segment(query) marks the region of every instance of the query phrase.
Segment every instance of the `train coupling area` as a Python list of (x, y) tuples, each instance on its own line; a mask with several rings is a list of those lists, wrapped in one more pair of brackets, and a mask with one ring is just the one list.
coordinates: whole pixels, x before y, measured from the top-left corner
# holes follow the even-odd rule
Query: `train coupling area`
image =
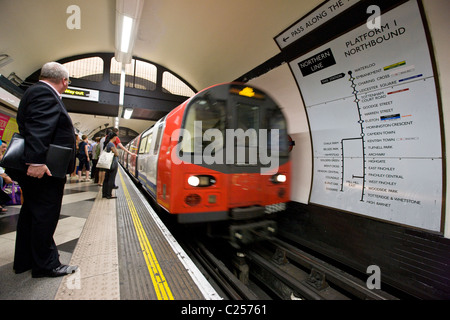
[(229, 228), (230, 243), (235, 247), (239, 248), (241, 246), (272, 238), (276, 234), (277, 226), (276, 221), (270, 220), (263, 220), (259, 221), (242, 224), (231, 224)]

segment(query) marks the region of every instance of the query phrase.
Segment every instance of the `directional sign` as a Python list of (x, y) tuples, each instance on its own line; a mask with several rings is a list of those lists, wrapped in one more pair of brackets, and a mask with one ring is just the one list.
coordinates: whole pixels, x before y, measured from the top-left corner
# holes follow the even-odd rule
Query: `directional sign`
[(275, 40), (279, 47), (282, 49), (296, 41), (302, 37), (346, 10), (358, 2), (360, 0), (332, 0), (325, 3), (300, 20), (276, 37)]

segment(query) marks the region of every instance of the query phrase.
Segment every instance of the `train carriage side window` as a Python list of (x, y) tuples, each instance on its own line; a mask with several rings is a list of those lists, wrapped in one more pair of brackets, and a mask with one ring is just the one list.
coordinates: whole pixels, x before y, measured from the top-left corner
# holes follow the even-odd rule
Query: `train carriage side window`
[(145, 152), (147, 155), (150, 151), (150, 147), (152, 142), (152, 134), (154, 133), (150, 133), (147, 138), (147, 140)]
[(139, 154), (141, 154), (145, 153), (146, 143), (147, 145), (147, 140), (148, 136), (144, 137), (143, 137), (140, 144), (139, 150)]
[(139, 140), (140, 139), (136, 138), (132, 141), (131, 145), (131, 149), (129, 150), (133, 153), (137, 153), (138, 150), (137, 149), (138, 144)]
[(220, 133), (224, 140), (225, 136), (226, 120), (226, 106), (224, 101), (213, 101), (201, 98), (195, 101), (189, 106), (183, 128), (185, 131), (181, 144), (181, 152), (193, 153), (196, 145), (201, 147), (197, 149), (204, 151), (207, 146), (214, 142), (214, 146), (218, 149), (223, 147), (223, 145), (220, 146), (215, 140), (215, 136)]
[(163, 128), (163, 124), (160, 124), (158, 128), (157, 134), (156, 135), (155, 146), (153, 152), (153, 153), (155, 156), (158, 152), (160, 148), (161, 141)]

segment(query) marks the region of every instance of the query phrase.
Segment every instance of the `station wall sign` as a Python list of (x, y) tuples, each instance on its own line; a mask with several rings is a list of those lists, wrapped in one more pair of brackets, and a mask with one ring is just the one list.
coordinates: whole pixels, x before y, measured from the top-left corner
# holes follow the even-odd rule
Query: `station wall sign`
[(300, 90), (310, 126), (313, 149), (313, 177), (310, 202), (395, 223), (438, 232), (442, 232), (444, 168), (440, 104), (437, 93), (437, 80), (434, 72), (432, 58), (418, 0), (406, 1), (381, 15), (379, 28), (369, 29), (365, 22), (355, 27), (290, 61), (289, 65)]
[(321, 5), (303, 18), (294, 24), (275, 38), (276, 42), (280, 48), (284, 48), (297, 41), (302, 37), (311, 32), (321, 25), (329, 21), (349, 8), (358, 2), (360, 0), (331, 0)]

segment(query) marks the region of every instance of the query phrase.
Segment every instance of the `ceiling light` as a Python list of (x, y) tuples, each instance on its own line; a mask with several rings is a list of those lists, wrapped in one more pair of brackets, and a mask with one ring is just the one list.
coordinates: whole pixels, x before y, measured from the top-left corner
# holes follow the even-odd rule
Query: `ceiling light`
[(134, 43), (137, 37), (138, 30), (142, 9), (143, 11), (144, 0), (116, 0), (116, 20), (115, 43), (115, 57), (117, 61), (127, 64), (131, 62)]
[(125, 108), (124, 113), (124, 119), (130, 119), (133, 112), (133, 109), (131, 108)]
[(127, 16), (123, 16), (122, 28), (121, 41), (121, 45), (120, 50), (125, 53), (129, 51), (129, 47), (132, 33), (133, 21), (133, 19)]

